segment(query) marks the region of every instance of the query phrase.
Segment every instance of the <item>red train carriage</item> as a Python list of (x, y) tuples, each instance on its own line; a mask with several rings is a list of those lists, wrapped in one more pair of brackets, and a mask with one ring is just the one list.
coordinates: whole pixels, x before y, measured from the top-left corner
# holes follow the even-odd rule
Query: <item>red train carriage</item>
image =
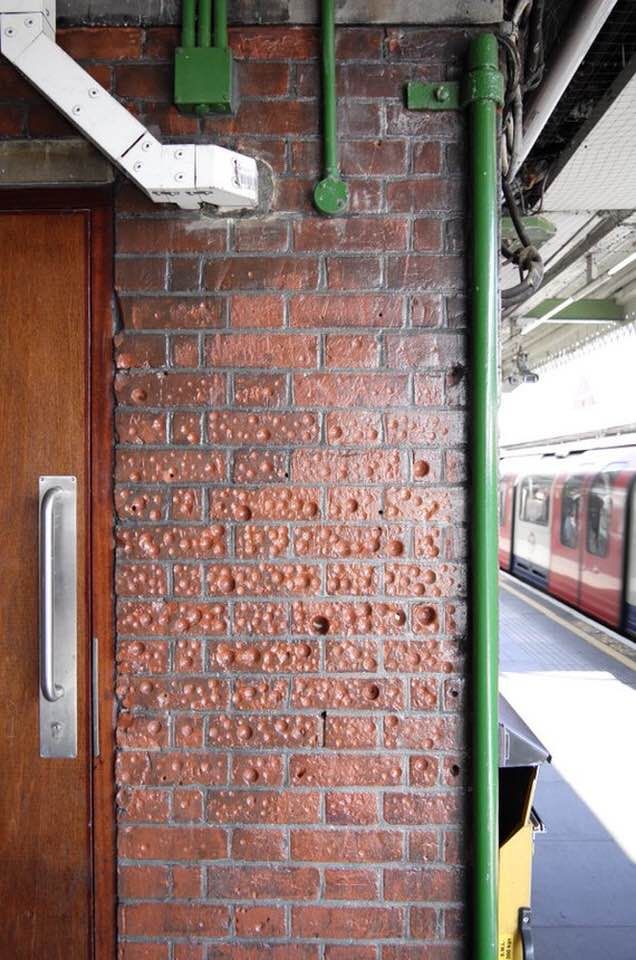
[(632, 505), (635, 497), (636, 445), (619, 446), (563, 453), (535, 454), (504, 463), (500, 500), (500, 567), (615, 629), (636, 638), (636, 522)]

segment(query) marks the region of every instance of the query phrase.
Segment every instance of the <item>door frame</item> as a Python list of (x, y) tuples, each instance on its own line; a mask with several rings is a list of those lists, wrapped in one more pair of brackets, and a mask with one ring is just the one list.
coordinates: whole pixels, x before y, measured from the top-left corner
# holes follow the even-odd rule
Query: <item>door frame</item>
[(92, 960), (114, 960), (116, 949), (116, 841), (114, 764), (115, 760), (115, 714), (114, 691), (115, 663), (113, 542), (114, 503), (113, 492), (114, 426), (113, 413), (113, 218), (114, 204), (112, 188), (25, 188), (0, 190), (0, 212), (69, 212), (85, 214), (87, 229), (87, 302), (89, 347), (87, 444), (89, 486), (87, 515), (90, 584), (89, 611), (90, 660), (92, 683), (91, 708), (92, 748), (90, 786), (92, 889)]

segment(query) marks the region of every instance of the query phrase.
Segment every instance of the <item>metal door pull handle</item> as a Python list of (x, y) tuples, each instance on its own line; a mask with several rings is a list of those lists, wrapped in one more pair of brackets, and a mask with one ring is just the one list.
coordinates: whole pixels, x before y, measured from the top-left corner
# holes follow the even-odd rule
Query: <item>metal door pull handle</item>
[(55, 501), (62, 492), (59, 486), (49, 487), (42, 497), (40, 508), (41, 537), (40, 542), (40, 572), (41, 594), (40, 623), (40, 681), (42, 694), (50, 703), (59, 700), (64, 694), (64, 688), (54, 683), (54, 599)]
[(48, 758), (69, 758), (77, 756), (77, 483), (74, 476), (46, 476), (39, 479), (39, 702), (40, 756)]

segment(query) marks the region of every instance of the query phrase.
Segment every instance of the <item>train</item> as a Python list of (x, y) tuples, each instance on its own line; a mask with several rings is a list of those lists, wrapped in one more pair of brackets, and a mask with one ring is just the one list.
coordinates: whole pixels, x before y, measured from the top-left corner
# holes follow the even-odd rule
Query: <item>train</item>
[(499, 565), (501, 569), (636, 642), (636, 435), (584, 443), (573, 443), (523, 452), (505, 453), (500, 462), (499, 515)]

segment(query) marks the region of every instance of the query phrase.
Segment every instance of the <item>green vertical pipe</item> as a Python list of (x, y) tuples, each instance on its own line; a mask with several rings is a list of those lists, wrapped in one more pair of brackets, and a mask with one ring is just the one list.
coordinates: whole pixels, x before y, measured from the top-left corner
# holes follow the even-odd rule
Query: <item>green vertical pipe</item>
[(494, 97), (488, 93), (489, 71), (498, 72), (498, 49), (494, 34), (484, 34), (472, 40), (469, 52), (469, 70), (485, 82), (478, 93), (471, 98), (469, 108), (471, 147), (472, 213), (473, 217), (472, 264), (471, 382), (472, 386), (471, 499), (471, 587), (474, 709), (473, 732), (473, 751), (474, 933), (474, 960), (497, 960), (498, 793), (498, 626), (497, 416), (498, 394), (498, 217), (497, 106)]
[(211, 44), (211, 6), (212, 0), (198, 0), (198, 47), (209, 47)]
[(214, 46), (227, 50), (228, 44), (228, 19), (227, 0), (214, 0)]
[(324, 175), (335, 179), (339, 177), (337, 145), (336, 94), (335, 21), (335, 0), (322, 0), (321, 17), (321, 45), (322, 51), (321, 70), (323, 109)]
[(182, 32), (181, 43), (183, 47), (195, 47), (195, 0), (182, 0)]

